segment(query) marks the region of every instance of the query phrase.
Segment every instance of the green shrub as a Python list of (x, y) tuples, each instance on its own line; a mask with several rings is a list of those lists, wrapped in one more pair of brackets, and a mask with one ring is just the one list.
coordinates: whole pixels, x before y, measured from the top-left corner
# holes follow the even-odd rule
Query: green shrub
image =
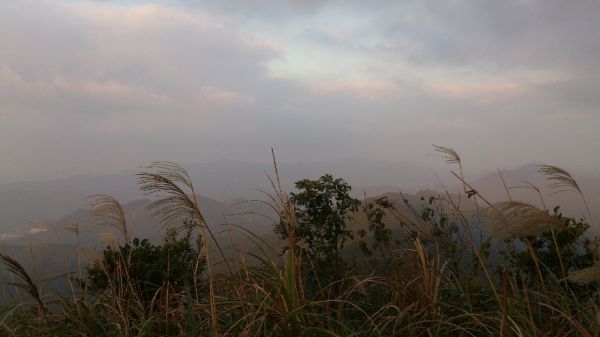
[(167, 285), (176, 291), (181, 291), (194, 284), (194, 277), (203, 271), (203, 262), (197, 245), (191, 244), (192, 233), (189, 229), (182, 238), (178, 238), (175, 231), (169, 231), (162, 245), (155, 245), (146, 239), (141, 240), (137, 238), (126, 244), (115, 249), (109, 247), (104, 250), (102, 260), (87, 269), (89, 285), (93, 290), (105, 290), (113, 286), (131, 284), (144, 301), (149, 301), (157, 292), (160, 288)]

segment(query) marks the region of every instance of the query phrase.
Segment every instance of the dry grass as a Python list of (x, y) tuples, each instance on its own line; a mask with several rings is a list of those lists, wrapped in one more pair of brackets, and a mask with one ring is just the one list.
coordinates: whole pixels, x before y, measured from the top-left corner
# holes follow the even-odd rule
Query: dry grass
[(127, 225), (125, 213), (120, 203), (114, 198), (107, 195), (95, 195), (91, 197), (93, 199), (89, 206), (89, 214), (98, 221), (94, 225), (101, 227), (108, 227), (117, 229), (121, 232), (125, 241), (123, 242), (129, 242), (130, 234)]
[[(415, 207), (407, 210), (391, 209), (386, 219), (395, 218), (406, 226), (379, 256), (359, 256), (365, 269), (348, 268), (346, 276), (329, 284), (306, 282), (314, 262), (305, 258), (302, 240), (297, 240), (296, 207), (281, 187), (279, 170), (273, 153), (274, 175), (269, 178), (274, 191), (268, 194), (268, 201), (289, 233), (284, 253), (261, 237), (243, 228), (230, 226), (248, 237), (256, 248), (248, 252), (238, 249), (237, 269), (229, 268), (225, 274), (217, 274), (213, 266), (215, 258), (209, 244), (212, 239), (224, 260), (224, 255), (203, 215), (194, 186), (186, 171), (175, 163), (155, 162), (138, 175), (139, 188), (153, 198), (150, 208), (166, 227), (177, 229), (192, 225), (200, 239), (205, 273), (194, 273), (194, 283), (179, 292), (166, 278), (150, 302), (143, 302), (139, 290), (129, 282), (129, 262), (118, 262), (118, 275), (111, 275), (100, 260), (96, 266), (109, 275), (110, 291), (98, 292), (84, 289), (78, 298), (59, 298), (52, 304), (47, 303), (38, 285), (18, 261), (0, 254), (0, 260), (18, 281), (13, 284), (26, 291), (33, 300), (34, 306), (25, 301), (5, 311), (0, 323), (0, 332), (8, 336), (235, 336), (239, 337), (262, 336), (416, 336), (420, 337), (465, 336), (597, 336), (600, 330), (599, 311), (593, 283), (600, 279), (600, 269), (595, 267), (570, 272), (569, 276), (548, 274), (540, 262), (543, 258), (528, 239), (523, 240), (535, 264), (534, 281), (511, 269), (508, 262), (489, 260), (489, 246), (477, 241), (471, 230), (473, 223), (488, 220), (492, 237), (500, 240), (529, 237), (551, 232), (556, 253), (562, 252), (553, 233), (565, 229), (560, 219), (533, 205), (513, 200), (504, 182), (510, 201), (492, 204), (467, 216), (446, 190), (445, 213), (425, 218)], [(115, 198), (97, 195), (91, 209), (101, 225), (120, 229), (127, 243), (131, 240), (123, 210)], [(580, 188), (566, 171), (545, 167), (543, 173), (551, 176), (555, 188), (571, 188), (582, 195)], [(475, 191), (462, 174), (462, 164), (457, 151), (436, 145), (435, 149), (448, 163), (460, 165), (461, 172), (457, 177), (467, 192)], [(457, 230), (440, 235), (442, 224), (459, 226)], [(79, 226), (71, 230), (79, 237)]]
[(592, 218), (590, 209), (584, 195), (583, 191), (577, 182), (574, 177), (565, 170), (559, 167), (551, 165), (539, 165), (539, 171), (547, 176), (548, 181), (550, 182), (549, 187), (555, 190), (553, 194), (564, 192), (574, 192), (578, 194), (581, 198), (587, 213), (589, 217), (588, 221), (592, 222)]
[[(164, 225), (183, 224), (190, 220), (199, 228), (200, 236), (202, 243), (204, 257), (208, 274), (211, 325), (212, 335), (218, 337), (219, 333), (217, 302), (215, 290), (215, 283), (211, 255), (209, 248), (209, 234), (220, 249), (219, 245), (210, 229), (207, 225), (203, 216), (192, 181), (186, 171), (177, 164), (169, 162), (154, 162), (148, 167), (146, 172), (138, 174), (138, 180), (141, 190), (157, 198), (147, 207), (154, 211), (153, 215), (159, 217)], [(225, 262), (226, 260), (222, 251), (220, 252)]]
[(513, 237), (524, 238), (529, 236), (533, 236), (560, 229), (565, 225), (555, 216), (550, 215), (547, 210), (542, 210), (530, 204), (516, 201), (508, 201), (495, 204), (488, 213), (491, 220), (490, 225), (490, 235), (495, 238), (502, 240), (508, 239)]
[(595, 267), (591, 267), (576, 271), (569, 274), (568, 279), (572, 282), (581, 285), (586, 285), (591, 283), (600, 281), (600, 267), (596, 266)]

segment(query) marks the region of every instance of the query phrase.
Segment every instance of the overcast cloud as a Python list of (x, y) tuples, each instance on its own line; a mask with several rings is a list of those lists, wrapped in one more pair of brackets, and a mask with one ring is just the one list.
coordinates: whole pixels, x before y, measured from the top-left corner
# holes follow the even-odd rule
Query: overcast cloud
[(276, 147), (281, 160), (306, 161), (353, 156), (428, 164), (431, 143), (455, 147), (473, 169), (517, 166), (534, 161), (545, 161), (580, 170), (598, 171), (600, 164), (600, 1), (518, 0), (492, 1), (282, 1), (266, 0), (214, 1), (0, 1), (0, 183), (84, 173), (94, 174), (133, 168), (152, 160), (172, 160), (182, 162), (230, 159), (268, 161), (270, 147)]

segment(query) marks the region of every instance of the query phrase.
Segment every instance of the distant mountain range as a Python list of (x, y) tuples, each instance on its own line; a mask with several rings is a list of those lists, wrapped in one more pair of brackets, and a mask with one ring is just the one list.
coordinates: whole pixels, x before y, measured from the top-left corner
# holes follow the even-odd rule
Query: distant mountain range
[[(91, 217), (87, 209), (81, 209), (50, 223), (39, 225), (22, 234), (9, 236), (3, 239), (4, 243), (15, 245), (28, 245), (74, 243), (76, 235), (66, 229), (77, 223), (79, 231), (79, 239), (81, 244), (86, 247), (103, 246), (102, 238), (108, 236), (113, 237), (118, 241), (122, 240), (122, 234), (117, 230), (102, 225), (101, 219), (95, 219)], [(239, 203), (229, 205), (209, 198), (200, 196), (198, 200), (205, 219), (213, 231), (221, 236), (228, 229), (227, 225), (235, 224), (250, 230), (258, 234), (262, 234), (272, 229), (272, 225), (267, 218), (274, 218), (274, 211), (264, 203), (250, 202)], [(129, 234), (133, 237), (148, 239), (156, 243), (163, 240), (167, 226), (161, 223), (159, 218), (153, 216), (152, 211), (147, 208), (151, 201), (147, 199), (140, 199), (122, 204), (126, 216)]]
[[(0, 233), (25, 233), (40, 220), (56, 221), (88, 205), (90, 201), (87, 197), (97, 194), (105, 194), (113, 196), (123, 203), (145, 198), (136, 185), (136, 175), (140, 171), (129, 171), (116, 174), (99, 176), (75, 176), (62, 179), (34, 182), (23, 182), (0, 185)], [(295, 181), (305, 178), (316, 178), (327, 173), (344, 178), (352, 184), (356, 196), (375, 195), (390, 191), (397, 191), (400, 187), (404, 191), (414, 191), (427, 186), (433, 176), (430, 170), (404, 163), (376, 162), (363, 159), (347, 159), (327, 162), (297, 163), (279, 163), (283, 188), (291, 190)], [(191, 177), (199, 194), (213, 200), (207, 203), (207, 212), (213, 212), (211, 208), (215, 206), (215, 212), (236, 200), (265, 199), (264, 193), (259, 191), (272, 191), (266, 172), (273, 176), (272, 164), (235, 161), (220, 161), (211, 163), (192, 163), (183, 165)]]
[[(136, 172), (131, 171), (111, 175), (97, 176), (79, 176), (49, 181), (12, 183), (0, 186), (0, 240), (8, 242), (24, 242), (32, 237), (43, 242), (55, 242), (53, 233), (39, 229), (42, 224), (53, 223), (60, 227), (68, 223), (76, 223), (85, 226), (89, 221), (85, 208), (91, 201), (86, 197), (96, 194), (108, 194), (123, 202), (134, 235), (152, 238), (159, 238), (163, 232), (157, 220), (151, 217), (145, 207), (148, 201), (136, 185)], [(271, 212), (266, 205), (257, 202), (235, 203), (240, 200), (267, 199), (263, 191), (273, 191), (265, 172), (272, 174), (273, 169), (269, 164), (232, 161), (222, 161), (211, 163), (184, 164), (201, 196), (200, 202), (209, 224), (214, 227), (226, 222), (246, 226), (257, 232), (263, 232), (271, 225), (267, 217), (259, 215)], [(359, 159), (348, 159), (336, 161), (315, 163), (279, 163), (279, 169), (284, 189), (291, 190), (295, 181), (305, 178), (316, 178), (326, 173), (345, 178), (352, 186), (356, 197), (375, 196), (386, 193), (412, 193), (434, 187), (441, 189), (432, 170), (404, 163), (376, 162)], [(584, 208), (578, 196), (570, 192), (551, 196), (544, 176), (536, 171), (538, 166), (531, 164), (510, 170), (503, 170), (502, 173), (512, 198), (540, 205), (539, 195), (530, 189), (523, 188), (526, 182), (539, 186), (544, 194), (544, 200), (549, 209), (559, 204), (564, 211), (573, 216), (583, 215)], [(509, 198), (498, 173), (493, 171), (473, 180), (466, 178), (476, 190), (493, 203)], [(576, 177), (583, 189), (596, 219), (600, 218), (600, 184), (600, 179)], [(89, 228), (90, 236), (89, 243), (97, 239), (99, 228)], [(462, 188), (456, 178), (450, 186), (450, 192), (457, 192)], [(24, 235), (30, 233), (32, 227), (37, 229), (34, 236)]]

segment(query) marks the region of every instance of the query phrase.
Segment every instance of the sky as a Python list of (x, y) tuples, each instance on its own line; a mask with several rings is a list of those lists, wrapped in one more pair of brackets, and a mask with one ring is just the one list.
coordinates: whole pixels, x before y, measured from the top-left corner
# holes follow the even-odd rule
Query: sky
[(244, 0), (152, 1), (0, 0), (0, 182), (61, 177), (76, 174), (99, 174), (134, 168), (156, 159), (183, 162), (227, 160), (269, 161), (271, 147), (275, 148), (280, 160), (300, 162), (352, 157), (430, 165), (431, 143), (455, 148), (472, 169), (508, 168), (532, 162), (546, 162), (577, 170), (600, 173), (600, 1), (516, 0), (491, 1), (471, 0), (428, 1)]

